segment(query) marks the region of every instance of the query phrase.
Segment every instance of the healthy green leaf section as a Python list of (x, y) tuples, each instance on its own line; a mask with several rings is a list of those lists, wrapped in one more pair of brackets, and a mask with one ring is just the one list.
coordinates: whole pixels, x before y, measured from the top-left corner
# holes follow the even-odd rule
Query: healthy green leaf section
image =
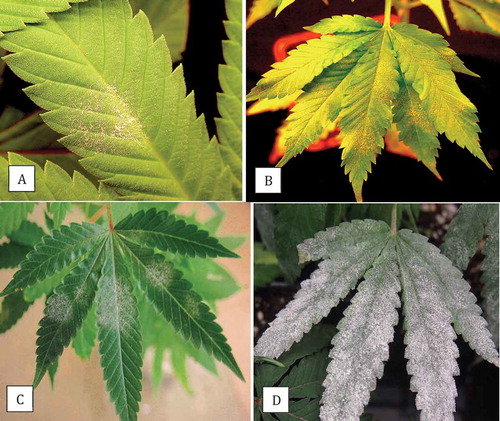
[(51, 236), (45, 236), (40, 243), (36, 245), (34, 250), (30, 252), (20, 266), (20, 270), (16, 272), (11, 282), (5, 287), (0, 296), (6, 296), (18, 290), (22, 290), (38, 282), (40, 282), (63, 270), (80, 257), (86, 255), (94, 244), (103, 238), (106, 232), (104, 228), (96, 225), (84, 223), (85, 224), (71, 224), (53, 232)]
[(209, 139), (203, 117), (197, 117), (193, 94), (186, 95), (182, 65), (173, 70), (169, 50), (163, 37), (155, 41), (147, 17), (141, 11), (134, 17), (128, 0), (91, 0), (77, 5), (63, 14), (55, 14), (48, 20), (20, 31), (6, 34), (0, 42), (2, 47), (14, 53), (4, 58), (14, 72), (32, 85), (24, 91), (35, 103), (48, 112), (43, 115), (44, 121), (54, 130), (66, 136), (59, 141), (67, 148), (83, 158), (80, 162), (85, 169), (121, 196), (131, 199), (194, 200), (211, 200), (232, 199), (230, 170), (222, 160), (218, 143)]
[[(307, 399), (309, 401), (308, 408), (314, 416), (311, 421), (318, 420), (320, 408), (319, 399), (323, 392), (322, 384), (326, 375), (326, 369), (329, 363), (328, 350), (330, 342), (336, 331), (334, 327), (327, 325), (316, 325), (303, 338), (300, 342), (295, 344), (277, 360), (270, 360), (269, 362), (264, 359), (255, 368), (255, 384), (257, 396), (262, 399), (262, 387), (289, 387), (289, 395), (295, 400)], [(290, 405), (289, 412), (280, 415), (295, 417), (297, 408)], [(263, 417), (267, 414), (262, 412), (261, 399), (259, 399), (259, 409)]]
[(16, 231), (27, 217), (34, 209), (34, 203), (4, 203), (0, 205), (0, 238), (7, 235), (11, 234)]
[(95, 310), (95, 306), (88, 311), (80, 329), (75, 336), (72, 341), (72, 346), (76, 353), (80, 358), (84, 360), (90, 358), (95, 342), (97, 334), (97, 319)]
[(61, 146), (56, 142), (61, 136), (48, 127), (43, 121), (39, 111), (30, 114), (26, 114), (8, 105), (0, 117), (0, 152), (18, 151), (18, 152), (38, 150), (57, 146)]
[(152, 27), (155, 39), (164, 36), (167, 42), (170, 53), (173, 61), (180, 61), (186, 46), (188, 33), (189, 19), (189, 0), (131, 0), (130, 2), (135, 15), (140, 9), (147, 15)]
[(242, 114), (241, 110), (242, 98), (242, 17), (241, 10), (242, 4), (241, 0), (225, 0), (225, 6), (228, 19), (223, 22), (228, 39), (222, 41), (223, 53), (225, 64), (219, 65), (219, 81), (223, 91), (217, 94), (218, 109), (221, 117), (215, 119), (217, 128), (218, 137), (221, 144), (221, 153), (224, 159), (229, 165), (231, 172), (233, 197), (241, 197), (242, 183), (241, 177), (242, 173)]
[(324, 228), (326, 211), (326, 205), (322, 204), (309, 205), (296, 204), (292, 205), (276, 205), (277, 213), (275, 217), (275, 244), (276, 254), (280, 267), (284, 274), (286, 280), (291, 281), (297, 279), (300, 274), (299, 258), (297, 250), (297, 245)]
[(6, 243), (1, 245), (0, 246), (0, 268), (5, 269), (17, 267), (25, 258), (26, 256), (32, 249), (31, 247), (18, 244), (14, 243)]
[(48, 204), (48, 211), (51, 215), (53, 219), (53, 223), (55, 228), (59, 228), (64, 220), (68, 211), (70, 210), (72, 206), (70, 202), (53, 202)]
[(414, 151), (418, 159), (440, 179), (435, 163), (439, 147), (438, 134), (445, 134), (448, 139), (469, 151), (491, 168), (480, 146), (477, 109), (459, 89), (453, 71), (478, 76), (466, 68), (442, 37), (406, 23), (384, 26), (372, 18), (344, 15), (325, 19), (307, 29), (323, 35), (318, 39), (313, 39), (291, 51), (286, 59), (273, 65), (247, 96), (247, 100), (271, 101), (300, 93), (282, 131), (285, 142), (285, 155), (277, 165), (282, 166), (320, 138), (324, 131), (340, 126), (342, 161), (358, 201), (362, 201), (362, 187), (372, 169), (372, 165), (384, 147), (384, 138), (395, 122), (399, 133), (399, 139)]
[(5, 332), (15, 325), (18, 321), (28, 309), (30, 307), (31, 303), (24, 300), (23, 293), (21, 292), (17, 292), (5, 297), (2, 301), (0, 311), (0, 334)]
[(0, 158), (0, 178), (4, 180), (8, 180), (8, 169), (9, 165), (28, 165), (35, 166), (35, 178), (36, 192), (9, 192), (5, 189), (0, 191), (0, 200), (15, 200), (22, 201), (42, 199), (45, 200), (109, 200), (117, 197), (116, 193), (100, 184), (98, 189), (93, 183), (80, 173), (75, 171), (71, 177), (64, 169), (48, 160), (43, 167), (37, 164), (33, 161), (21, 155), (13, 153), (8, 153), (8, 159)]
[(142, 243), (149, 247), (189, 256), (210, 257), (238, 257), (238, 255), (230, 251), (220, 244), (218, 240), (210, 236), (207, 231), (201, 230), (196, 226), (192, 224), (186, 224), (185, 220), (179, 219), (165, 211), (156, 212), (156, 209), (151, 209), (146, 212), (142, 211), (129, 216), (116, 225), (116, 231), (125, 236), (132, 241)]
[(48, 13), (59, 12), (65, 11), (71, 7), (71, 3), (83, 2), (88, 0), (14, 0), (0, 0), (0, 38), (5, 32), (21, 30), (25, 28), (27, 24), (34, 23), (38, 23), (48, 19)]
[(489, 34), (496, 36), (500, 36), (500, 4), (494, 1), (474, 0), (450, 0), (449, 2), (450, 8), (459, 27), (463, 30)]

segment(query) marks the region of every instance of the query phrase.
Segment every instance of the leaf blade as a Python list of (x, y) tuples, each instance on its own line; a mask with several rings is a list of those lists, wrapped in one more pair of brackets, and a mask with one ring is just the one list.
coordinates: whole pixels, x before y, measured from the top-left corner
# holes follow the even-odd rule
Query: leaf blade
[(116, 226), (116, 231), (122, 234), (132, 241), (139, 242), (150, 247), (156, 247), (161, 250), (176, 253), (183, 255), (205, 257), (238, 257), (238, 255), (222, 246), (216, 238), (209, 236), (208, 232), (198, 229), (194, 224), (187, 224), (181, 219), (177, 219), (174, 215), (170, 214), (166, 211), (156, 211), (156, 209), (150, 209), (147, 211), (141, 211), (122, 220)]
[(112, 234), (107, 242), (107, 251), (102, 276), (99, 282), (96, 297), (96, 306), (100, 361), (107, 390), (121, 421), (137, 421), (138, 404), (141, 399), (142, 358), (140, 326), (138, 320), (137, 302), (132, 290), (132, 286), (128, 277), (129, 273), (117, 240)]

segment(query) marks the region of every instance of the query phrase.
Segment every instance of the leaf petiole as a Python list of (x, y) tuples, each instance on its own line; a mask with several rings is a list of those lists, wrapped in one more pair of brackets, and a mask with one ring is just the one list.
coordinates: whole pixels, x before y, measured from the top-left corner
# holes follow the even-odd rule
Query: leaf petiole
[(392, 206), (391, 223), (391, 232), (394, 236), (397, 232), (397, 204), (393, 204)]

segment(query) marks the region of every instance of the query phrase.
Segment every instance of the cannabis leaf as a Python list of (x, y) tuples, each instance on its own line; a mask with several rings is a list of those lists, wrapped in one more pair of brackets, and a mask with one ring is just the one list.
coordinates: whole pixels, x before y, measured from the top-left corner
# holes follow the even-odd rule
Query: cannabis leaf
[(40, 112), (28, 114), (23, 113), (11, 106), (7, 106), (0, 118), (3, 124), (0, 124), (0, 151), (21, 151), (48, 148), (57, 144), (60, 135), (52, 130), (44, 123), (40, 116)]
[(321, 261), (309, 279), (303, 282), (297, 295), (277, 316), (255, 346), (255, 354), (277, 359), (335, 307), (363, 278), (338, 328), (339, 332), (333, 339), (322, 402), (320, 419), (330, 421), (359, 419), (378, 378), (383, 375), (383, 364), (388, 358), (388, 345), (393, 339), (393, 327), (398, 321), (396, 308), (400, 306), (398, 293), (401, 289), (405, 316), (407, 370), (411, 377), (411, 389), (417, 392), (416, 405), (421, 412), (421, 420), (452, 420), (455, 407), (454, 399), (457, 394), (453, 376), (458, 374), (456, 336), (454, 330), (462, 336), (478, 354), (491, 363), (498, 365), (498, 355), (479, 308), (467, 282), (463, 280), (461, 272), (424, 237), (405, 229), (397, 231), (383, 222), (366, 220), (345, 223), (318, 233), (297, 247), (302, 261)]
[(246, 21), (246, 26), (248, 30), (253, 24), (267, 16), (275, 9), (279, 6), (279, 0), (253, 0), (252, 4), (249, 11)]
[[(70, 342), (82, 358), (88, 358), (97, 336), (106, 388), (121, 420), (132, 421), (137, 419), (141, 390), (142, 345), (141, 326), (139, 322), (139, 300), (146, 300), (156, 314), (182, 335), (195, 354), (199, 348), (226, 364), (238, 377), (243, 378), (220, 326), (215, 322), (215, 316), (179, 270), (154, 250), (168, 251), (169, 255), (196, 255), (198, 259), (217, 256), (238, 257), (206, 232), (167, 213), (152, 208), (126, 217), (114, 227), (110, 218), (107, 225), (88, 223), (64, 225), (45, 236), (41, 240), (20, 264), (20, 268), (0, 295), (4, 297), (0, 319), (0, 330), (5, 331), (13, 325), (30, 305), (30, 301), (44, 293), (49, 295), (37, 335), (37, 365), (33, 384), (37, 387), (47, 371), (53, 378), (59, 358)], [(52, 203), (51, 212), (61, 215), (67, 207), (54, 208)]]
[(262, 387), (289, 387), (289, 412), (274, 414), (281, 420), (287, 420), (296, 418), (314, 421), (319, 418), (320, 406), (320, 400), (323, 390), (322, 384), (326, 374), (326, 369), (329, 362), (328, 351), (330, 339), (337, 331), (334, 327), (326, 325), (319, 325), (312, 328), (304, 337), (302, 341), (293, 345), (290, 350), (283, 354), (278, 360), (279, 366), (274, 365), (264, 362), (255, 367), (255, 384), (259, 411), (265, 421), (267, 413), (262, 412)]
[(75, 3), (87, 1), (88, 0), (19, 0), (14, 2), (7, 0), (0, 0), (0, 37), (3, 36), (3, 32), (15, 31), (25, 28), (25, 23), (37, 23), (42, 21), (48, 19), (47, 13), (60, 12), (68, 9), (71, 7), (70, 3)]
[(140, 9), (147, 15), (151, 24), (155, 38), (159, 38), (162, 34), (166, 38), (173, 62), (181, 60), (185, 48), (187, 40), (189, 21), (189, 0), (130, 0), (134, 13), (138, 13)]
[(165, 211), (156, 212), (156, 209), (151, 209), (146, 212), (140, 211), (123, 219), (115, 228), (117, 233), (122, 234), (132, 241), (145, 244), (152, 248), (154, 247), (160, 250), (173, 252), (183, 255), (205, 257), (238, 257), (238, 255), (232, 252), (221, 245), (217, 239), (210, 237), (207, 231), (199, 230), (194, 224), (188, 224)]
[(226, 0), (225, 3), (228, 20), (223, 22), (229, 40), (222, 40), (223, 48), (223, 53), (226, 64), (219, 65), (219, 79), (223, 92), (217, 94), (218, 108), (221, 118), (216, 118), (218, 137), (221, 144), (221, 152), (225, 162), (229, 163), (233, 188), (233, 197), (241, 197), (242, 151), (241, 141), (242, 137), (242, 115), (241, 111), (242, 95), (242, 29), (241, 0)]
[(98, 189), (94, 184), (76, 170), (71, 177), (64, 169), (49, 161), (46, 162), (43, 168), (32, 161), (18, 154), (8, 153), (8, 160), (0, 159), (0, 179), (4, 180), (8, 180), (8, 169), (9, 165), (28, 165), (35, 166), (35, 180), (36, 192), (9, 192), (5, 189), (0, 189), (0, 200), (32, 200), (42, 196), (46, 200), (104, 200), (113, 198), (115, 195), (112, 190), (102, 185)]
[[(497, 1), (473, 0), (449, 0), (449, 5), (458, 26), (463, 30), (485, 33), (498, 36), (500, 33), (500, 6)], [(449, 35), (450, 31), (446, 15), (444, 11), (443, 0), (423, 0), (422, 3), (429, 7), (436, 16), (447, 34)]]
[(498, 269), (499, 265), (498, 240), (498, 205), (463, 204), (451, 223), (444, 240), (441, 250), (459, 269), (464, 270), (468, 267), (470, 259), (477, 252), (479, 243), (487, 236), (481, 251), (485, 258), (481, 265), (482, 275), (480, 279), (484, 286), (481, 291), (485, 313), (485, 317), (488, 322), (488, 327), (498, 348), (498, 304), (499, 276)]
[(33, 211), (34, 207), (34, 203), (4, 203), (0, 205), (0, 238), (6, 235), (9, 235), (18, 230), (21, 225), (28, 215)]
[(128, 0), (90, 1), (76, 5), (62, 14), (55, 14), (40, 24), (28, 26), (25, 30), (6, 34), (0, 42), (2, 47), (14, 53), (5, 57), (5, 61), (18, 76), (34, 85), (24, 90), (34, 102), (47, 111), (42, 118), (51, 128), (66, 136), (59, 140), (67, 148), (83, 158), (80, 162), (85, 169), (120, 195), (130, 198), (145, 198), (214, 200), (231, 198), (229, 169), (222, 160), (218, 143), (209, 139), (203, 118), (196, 115), (193, 93), (186, 96), (182, 65), (172, 69), (171, 57), (163, 37), (155, 41), (147, 17), (141, 11), (134, 17)]
[(406, 23), (397, 24), (391, 27), (365, 17), (344, 15), (325, 19), (306, 29), (323, 35), (318, 39), (313, 39), (291, 51), (286, 60), (274, 64), (248, 95), (247, 100), (260, 100), (282, 98), (299, 93), (296, 103), (283, 128), (282, 135), (285, 140), (286, 153), (277, 166), (283, 165), (318, 139), (326, 128), (341, 126), (342, 163), (353, 187), (357, 200), (362, 200), (362, 186), (384, 145), (383, 138), (395, 122), (400, 132), (400, 140), (413, 149), (417, 157), (437, 176), (436, 159), (439, 142), (437, 135), (443, 133), (453, 142), (468, 150), (490, 167), (479, 145), (476, 107), (460, 92), (453, 71), (472, 75), (442, 37)]

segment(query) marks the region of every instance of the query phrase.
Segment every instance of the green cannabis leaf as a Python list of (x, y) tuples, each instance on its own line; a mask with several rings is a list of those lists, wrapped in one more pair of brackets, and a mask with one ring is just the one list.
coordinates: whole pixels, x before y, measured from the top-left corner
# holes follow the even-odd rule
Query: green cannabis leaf
[(242, 95), (242, 29), (241, 0), (226, 0), (225, 3), (228, 20), (224, 21), (224, 26), (229, 39), (222, 42), (223, 48), (223, 53), (226, 64), (219, 65), (219, 78), (223, 93), (217, 93), (218, 108), (221, 118), (216, 118), (218, 137), (221, 144), (221, 151), (224, 161), (228, 163), (231, 170), (233, 197), (240, 197), (242, 186), (241, 176), (242, 172), (242, 147), (241, 143), (242, 135), (242, 115), (241, 111)]
[(496, 1), (472, 0), (450, 0), (449, 3), (455, 19), (459, 27), (464, 30), (485, 33), (498, 36), (500, 35), (500, 4)]
[(389, 357), (389, 343), (393, 340), (394, 328), (398, 320), (397, 308), (401, 305), (399, 295), (401, 289), (403, 302), (407, 368), (411, 377), (411, 389), (417, 393), (416, 406), (421, 412), (420, 420), (452, 419), (455, 406), (456, 389), (453, 376), (458, 375), (456, 336), (455, 331), (460, 334), (478, 354), (491, 363), (498, 365), (498, 354), (469, 284), (463, 280), (461, 272), (424, 237), (405, 229), (397, 231), (394, 225), (392, 230), (386, 223), (372, 220), (359, 220), (322, 231), (297, 247), (301, 261), (321, 261), (308, 280), (304, 281), (295, 297), (277, 316), (255, 346), (255, 355), (277, 359), (324, 317), (353, 289), (358, 288), (338, 327), (339, 332), (333, 339), (324, 387), (320, 417), (323, 421), (358, 420), (378, 379), (383, 375), (383, 364)]
[(152, 27), (155, 38), (158, 38), (164, 35), (167, 41), (170, 53), (173, 61), (180, 61), (186, 46), (189, 22), (189, 0), (130, 0), (134, 13), (138, 13), (140, 9), (147, 15)]
[(7, 0), (0, 0), (0, 37), (3, 36), (3, 32), (7, 32), (19, 30), (25, 28), (25, 23), (37, 23), (48, 19), (48, 13), (65, 11), (71, 7), (70, 3), (75, 3), (84, 2), (88, 0), (20, 0), (14, 2)]
[(0, 41), (1, 47), (14, 53), (5, 57), (5, 61), (18, 76), (32, 84), (24, 91), (35, 103), (49, 112), (43, 114), (44, 121), (54, 130), (65, 135), (59, 142), (82, 158), (82, 166), (116, 193), (127, 198), (153, 199), (214, 200), (231, 198), (231, 178), (229, 169), (222, 159), (218, 142), (209, 140), (203, 117), (196, 116), (193, 93), (186, 96), (182, 65), (173, 70), (169, 51), (162, 36), (154, 42), (148, 18), (141, 12), (133, 16), (128, 0), (90, 1), (72, 6), (67, 12), (53, 15), (39, 24), (27, 26), (24, 30), (7, 33)]
[[(127, 216), (114, 227), (108, 207), (108, 225), (89, 223), (64, 225), (43, 237), (21, 263), (12, 280), (0, 294), (4, 298), (0, 315), (0, 328), (2, 332), (13, 326), (29, 306), (31, 301), (44, 293), (49, 295), (37, 335), (37, 365), (33, 384), (37, 387), (47, 371), (53, 377), (57, 368), (57, 361), (70, 342), (81, 357), (88, 358), (97, 337), (106, 388), (121, 420), (132, 421), (137, 419), (142, 385), (142, 337), (139, 306), (147, 302), (154, 312), (188, 343), (194, 356), (202, 347), (207, 357), (212, 356), (225, 364), (239, 377), (243, 377), (220, 326), (216, 323), (214, 314), (182, 274), (161, 252), (166, 252), (170, 255), (195, 256), (199, 259), (211, 257), (238, 257), (222, 245), (219, 241), (193, 224), (188, 224), (165, 211), (158, 211), (153, 208)], [(68, 207), (51, 205), (49, 211), (59, 222)]]
[(279, 6), (279, 0), (253, 0), (246, 21), (246, 26), (248, 30), (253, 24), (267, 16), (275, 9)]
[(71, 176), (63, 169), (50, 161), (46, 162), (43, 168), (29, 159), (17, 154), (9, 153), (8, 160), (0, 159), (0, 177), (3, 181), (8, 179), (8, 169), (9, 165), (28, 165), (35, 166), (35, 178), (36, 192), (9, 192), (5, 189), (0, 189), (0, 200), (32, 200), (42, 196), (46, 200), (106, 200), (115, 197), (112, 190), (102, 185), (98, 188), (90, 181), (80, 173), (76, 171)]
[(277, 413), (276, 416), (283, 421), (296, 418), (312, 421), (318, 420), (320, 409), (320, 400), (323, 390), (322, 384), (326, 375), (326, 369), (329, 363), (328, 350), (330, 343), (330, 338), (337, 332), (334, 327), (326, 325), (319, 325), (312, 328), (299, 343), (294, 344), (290, 349), (279, 357), (278, 361), (281, 367), (264, 362), (255, 368), (255, 385), (259, 404), (258, 409), (265, 420), (266, 413), (262, 412), (262, 393), (263, 387), (289, 387), (290, 410), (286, 413)]
[[(500, 4), (495, 0), (490, 1), (486, 0), (449, 0), (449, 5), (458, 26), (463, 30), (490, 34), (496, 36), (500, 35)], [(438, 19), (446, 33), (449, 35), (450, 31), (447, 18), (444, 9), (443, 0), (422, 0), (423, 4), (429, 7)]]
[(325, 19), (306, 29), (322, 34), (321, 38), (311, 40), (291, 51), (286, 60), (274, 64), (248, 95), (247, 100), (259, 100), (281, 98), (300, 93), (283, 129), (286, 151), (278, 166), (283, 165), (318, 139), (325, 128), (337, 125), (341, 128), (342, 163), (352, 185), (357, 200), (362, 200), (362, 187), (377, 156), (384, 147), (384, 137), (394, 122), (400, 132), (400, 139), (416, 153), (418, 159), (437, 176), (436, 159), (439, 146), (438, 134), (444, 133), (449, 140), (468, 150), (490, 167), (479, 144), (476, 108), (459, 90), (453, 71), (476, 75), (467, 69), (442, 37), (406, 23), (397, 24), (391, 27), (366, 17), (344, 15)]

